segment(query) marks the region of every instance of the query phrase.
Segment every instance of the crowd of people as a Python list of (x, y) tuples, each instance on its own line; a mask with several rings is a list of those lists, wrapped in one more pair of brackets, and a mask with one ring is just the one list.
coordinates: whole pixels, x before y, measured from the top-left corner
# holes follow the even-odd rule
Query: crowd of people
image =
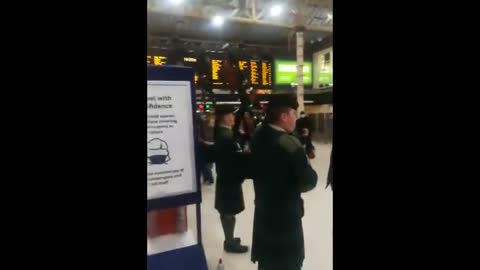
[[(302, 220), (304, 209), (301, 194), (316, 188), (318, 177), (309, 160), (315, 158), (315, 149), (312, 142), (312, 126), (303, 111), (297, 120), (298, 103), (295, 98), (288, 96), (278, 96), (271, 99), (265, 111), (264, 120), (259, 122), (251, 111), (237, 111), (231, 106), (216, 106), (215, 113), (197, 118), (198, 138), (200, 149), (200, 171), (205, 185), (214, 183), (212, 171), (213, 163), (215, 163), (216, 172), (215, 207), (219, 213), (225, 239), (223, 245), (225, 252), (244, 253), (249, 251), (249, 247), (242, 244), (241, 239), (234, 236), (236, 220), (235, 216), (245, 209), (242, 187), (243, 181), (252, 178), (255, 192), (252, 248), (251, 253), (251, 261), (258, 264), (258, 270), (301, 270), (305, 256)], [(330, 166), (327, 183), (332, 186), (332, 171)]]

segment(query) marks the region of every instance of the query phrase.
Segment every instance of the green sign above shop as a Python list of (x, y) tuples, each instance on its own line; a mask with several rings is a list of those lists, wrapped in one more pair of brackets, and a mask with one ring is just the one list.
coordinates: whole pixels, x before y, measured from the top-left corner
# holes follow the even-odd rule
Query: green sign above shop
[[(275, 60), (274, 68), (275, 80), (275, 84), (280, 85), (288, 85), (297, 83), (297, 65), (295, 61), (291, 61)], [(303, 71), (303, 79), (304, 85), (312, 85), (312, 62), (304, 62)]]

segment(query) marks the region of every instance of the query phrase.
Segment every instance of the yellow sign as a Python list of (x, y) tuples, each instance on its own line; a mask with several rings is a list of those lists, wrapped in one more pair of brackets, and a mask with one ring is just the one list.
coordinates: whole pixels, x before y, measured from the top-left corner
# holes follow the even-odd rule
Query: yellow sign
[(243, 71), (244, 70), (248, 69), (248, 62), (243, 60), (240, 60), (239, 63), (239, 70)]
[(271, 86), (272, 84), (272, 65), (270, 62), (262, 61), (262, 85), (265, 86)]
[(223, 65), (222, 60), (214, 59), (212, 61), (211, 59), (212, 75), (212, 81), (219, 81), (220, 79), (220, 78), (219, 74)]
[(250, 61), (250, 76), (251, 84), (254, 85), (259, 85), (259, 70), (258, 61)]
[(166, 64), (166, 57), (164, 56), (154, 56), (153, 61), (155, 66), (163, 65)]
[[(152, 64), (156, 66), (165, 65), (167, 61), (167, 58), (164, 56), (155, 56), (147, 55), (147, 64)], [(153, 62), (152, 60), (153, 58)]]

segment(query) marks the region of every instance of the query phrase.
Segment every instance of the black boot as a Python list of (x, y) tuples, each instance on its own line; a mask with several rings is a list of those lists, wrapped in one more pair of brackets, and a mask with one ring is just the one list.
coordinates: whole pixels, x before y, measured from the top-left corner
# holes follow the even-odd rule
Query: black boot
[(241, 243), (241, 239), (237, 237), (236, 237), (232, 240), (234, 240), (234, 243), (239, 244)]
[(235, 216), (221, 215), (221, 221), (225, 236), (224, 246), (224, 250), (228, 252), (237, 253), (243, 253), (248, 251), (248, 247), (247, 246), (243, 246), (240, 244), (241, 242), (240, 238), (234, 238), (234, 230), (236, 221)]
[(226, 252), (233, 253), (244, 253), (248, 252), (249, 249), (248, 246), (241, 245), (238, 241), (238, 243), (235, 241), (230, 243), (225, 241), (224, 242), (224, 249)]

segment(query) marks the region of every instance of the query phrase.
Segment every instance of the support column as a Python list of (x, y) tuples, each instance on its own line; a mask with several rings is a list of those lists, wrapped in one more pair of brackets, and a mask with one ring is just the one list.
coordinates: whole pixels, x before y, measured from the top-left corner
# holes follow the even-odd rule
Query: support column
[(297, 100), (299, 104), (298, 110), (297, 110), (299, 115), (301, 113), (300, 112), (305, 110), (304, 107), (304, 89), (303, 74), (304, 54), (303, 56), (304, 50), (304, 39), (303, 35), (304, 35), (303, 31), (298, 31), (296, 34), (296, 39), (297, 43), (296, 47), (296, 51), (297, 73)]
[(296, 51), (297, 73), (297, 100), (299, 104), (297, 112), (298, 116), (302, 110), (304, 112), (304, 87), (303, 76), (304, 54), (304, 33), (305, 29), (304, 22), (305, 21), (304, 14), (304, 0), (296, 0), (296, 7), (297, 11), (296, 18), (295, 22), (296, 22), (295, 30), (296, 34)]

